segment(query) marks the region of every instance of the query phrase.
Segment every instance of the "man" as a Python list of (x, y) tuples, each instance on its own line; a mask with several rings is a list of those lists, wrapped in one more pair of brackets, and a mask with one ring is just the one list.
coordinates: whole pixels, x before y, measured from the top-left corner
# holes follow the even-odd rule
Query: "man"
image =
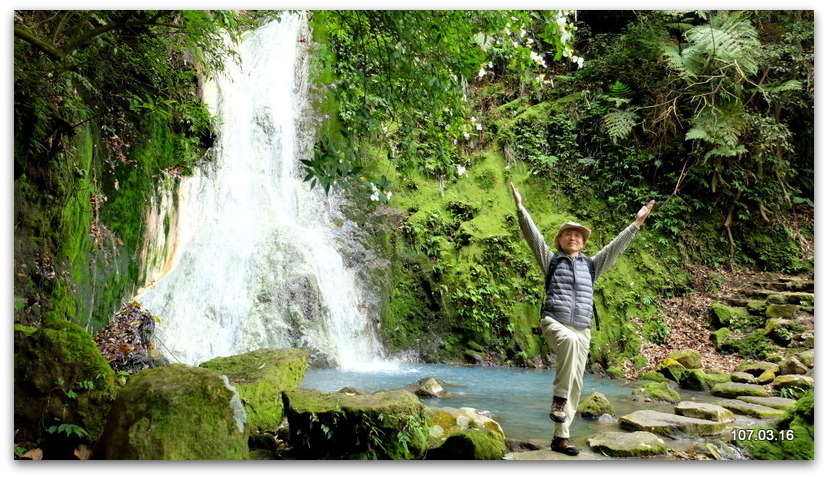
[(655, 201), (651, 201), (640, 209), (635, 220), (591, 259), (582, 252), (591, 233), (590, 229), (572, 221), (561, 225), (555, 237), (554, 244), (556, 251), (550, 249), (522, 203), (522, 198), (516, 187), (510, 183), (517, 209), (521, 230), (539, 265), (546, 275), (546, 295), (541, 312), (540, 327), (544, 337), (552, 352), (556, 354), (556, 373), (553, 385), (553, 398), (550, 414), (555, 426), (551, 448), (556, 451), (574, 456), (580, 452), (569, 439), (571, 423), (580, 398), (586, 361), (588, 356), (591, 337), (591, 321), (593, 314), (593, 282), (611, 266), (629, 245), (653, 208)]

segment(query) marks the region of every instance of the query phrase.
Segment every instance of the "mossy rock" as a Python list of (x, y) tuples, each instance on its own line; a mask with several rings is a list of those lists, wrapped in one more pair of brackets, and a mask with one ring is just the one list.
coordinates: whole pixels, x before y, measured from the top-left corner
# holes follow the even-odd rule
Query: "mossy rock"
[(751, 317), (746, 307), (733, 307), (719, 303), (715, 303), (711, 305), (709, 310), (710, 324), (712, 328), (717, 329), (734, 325), (744, 322)]
[(683, 373), (679, 382), (679, 386), (684, 389), (701, 391), (710, 390), (716, 382), (709, 377), (704, 371), (697, 369), (689, 369)]
[(646, 381), (661, 382), (670, 381), (664, 375), (654, 370), (650, 370), (645, 372), (638, 377), (642, 381)]
[(267, 348), (228, 357), (219, 357), (201, 364), (202, 367), (227, 376), (230, 382), (237, 390), (247, 413), (249, 426), (252, 430), (275, 431), (279, 426), (284, 416), (283, 402), (281, 395), (283, 391), (295, 389), (300, 385), (308, 368), (309, 353), (301, 349), (277, 349)]
[(457, 432), (446, 439), (440, 447), (428, 451), (426, 458), (430, 460), (501, 460), (507, 452), (504, 436), (493, 430), (484, 428), (476, 428)]
[(683, 349), (669, 354), (666, 358), (674, 360), (683, 366), (687, 369), (700, 369), (702, 366), (701, 354), (697, 351), (692, 349)]
[(793, 319), (799, 309), (799, 307), (795, 305), (785, 304), (773, 304), (768, 306), (765, 312), (765, 316), (769, 318), (774, 318)]
[(681, 402), (681, 396), (672, 386), (669, 382), (649, 382), (635, 388), (632, 393), (634, 401), (651, 401), (675, 404)]
[[(734, 399), (724, 399), (717, 402), (718, 405), (741, 415), (750, 416), (762, 419), (771, 419), (780, 417), (784, 413), (782, 410), (764, 405), (740, 399)], [(757, 397), (761, 398), (765, 397)]]
[(179, 364), (141, 371), (132, 376), (113, 404), (95, 454), (102, 459), (115, 460), (243, 460), (248, 458), (248, 431), (245, 412), (238, 394), (225, 376), (203, 368)]
[(714, 385), (711, 391), (711, 395), (728, 398), (734, 398), (741, 395), (756, 396), (767, 396), (769, 395), (761, 385), (741, 383), (731, 382), (727, 382)]
[(495, 432), (505, 439), (505, 434), (499, 423), (489, 417), (482, 414), (476, 409), (468, 407), (457, 408), (451, 407), (428, 408), (427, 415), (427, 423), (429, 435), (428, 442), (428, 449), (439, 447), (447, 438), (461, 431), (472, 429), (487, 429)]
[(343, 393), (325, 393), (317, 391), (300, 389), (283, 392), (283, 398), (290, 431), (291, 443), (298, 459), (381, 459), (404, 460), (423, 458), (426, 450), (427, 438), (426, 408), (413, 393), (403, 390), (399, 390), (361, 395), (351, 395)]
[(733, 334), (732, 330), (726, 327), (722, 327), (711, 333), (711, 341), (713, 345), (716, 350), (721, 352), (724, 346), (728, 341)]
[(764, 460), (814, 460), (814, 392), (812, 388), (792, 406), (772, 428), (786, 439), (782, 440), (746, 440), (738, 442), (754, 458)]
[(798, 360), (808, 367), (813, 368), (815, 363), (814, 360), (814, 351), (815, 350), (811, 349), (798, 353), (796, 356)]
[(677, 383), (681, 381), (686, 369), (682, 364), (675, 360), (670, 358), (665, 358), (655, 370), (667, 378)]
[(577, 412), (584, 418), (592, 419), (597, 418), (604, 414), (615, 415), (616, 412), (614, 407), (610, 401), (601, 392), (593, 392), (580, 402), (577, 407)]
[(814, 388), (814, 378), (804, 375), (780, 375), (775, 378), (773, 382), (773, 388), (777, 390), (784, 390), (789, 388), (806, 390)]
[(92, 337), (78, 325), (67, 321), (51, 321), (42, 328), (35, 328), (14, 324), (14, 423), (17, 430), (15, 440), (36, 441), (44, 435), (49, 427), (64, 424), (76, 425), (86, 430), (94, 442), (102, 433), (106, 417), (118, 391), (115, 381), (115, 374), (109, 364), (99, 352)]
[(768, 371), (775, 374), (779, 369), (779, 365), (768, 361), (762, 361), (748, 360), (740, 363), (735, 369), (735, 371), (744, 372), (748, 372), (757, 377)]

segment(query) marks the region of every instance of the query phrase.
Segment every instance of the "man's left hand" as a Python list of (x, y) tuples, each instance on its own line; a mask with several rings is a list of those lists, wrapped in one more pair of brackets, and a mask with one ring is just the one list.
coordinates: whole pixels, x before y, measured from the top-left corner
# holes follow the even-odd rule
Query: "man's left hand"
[(651, 200), (650, 202), (642, 207), (637, 214), (635, 221), (636, 227), (641, 227), (646, 219), (649, 215), (655, 203), (655, 200)]

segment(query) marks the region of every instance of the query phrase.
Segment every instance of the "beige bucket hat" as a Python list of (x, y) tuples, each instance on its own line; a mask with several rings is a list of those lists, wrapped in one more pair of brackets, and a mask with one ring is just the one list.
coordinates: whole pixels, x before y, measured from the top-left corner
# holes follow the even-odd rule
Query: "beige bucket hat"
[(578, 223), (572, 222), (567, 222), (561, 225), (555, 237), (555, 245), (557, 246), (559, 243), (559, 239), (563, 232), (569, 229), (574, 229), (578, 230), (582, 233), (584, 240), (585, 245), (591, 233), (591, 229), (584, 226)]

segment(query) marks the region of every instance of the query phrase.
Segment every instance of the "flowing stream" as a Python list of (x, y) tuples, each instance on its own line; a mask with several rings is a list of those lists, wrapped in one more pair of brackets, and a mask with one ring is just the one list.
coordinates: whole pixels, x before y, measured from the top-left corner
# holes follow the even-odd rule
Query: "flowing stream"
[(266, 347), (295, 347), (308, 349), (315, 364), (344, 366), (381, 359), (382, 353), (371, 321), (365, 316), (363, 292), (339, 252), (326, 196), (304, 183), (299, 160), (310, 156), (313, 142), (306, 126), (313, 119), (309, 117), (307, 44), (310, 35), (306, 21), (299, 15), (288, 15), (250, 33), (236, 48), (241, 61), (228, 60), (226, 73), (205, 85), (205, 100), (219, 120), (218, 137), (210, 159), (193, 176), (182, 179), (176, 200), (166, 200), (167, 205), (177, 203), (174, 214), (161, 212), (154, 217), (175, 217), (171, 230), (164, 233), (168, 255), (161, 266), (147, 274), (152, 285), (136, 297), (146, 309), (161, 319), (156, 331), (160, 352), (172, 361), (195, 365), (218, 356), (226, 356)]

